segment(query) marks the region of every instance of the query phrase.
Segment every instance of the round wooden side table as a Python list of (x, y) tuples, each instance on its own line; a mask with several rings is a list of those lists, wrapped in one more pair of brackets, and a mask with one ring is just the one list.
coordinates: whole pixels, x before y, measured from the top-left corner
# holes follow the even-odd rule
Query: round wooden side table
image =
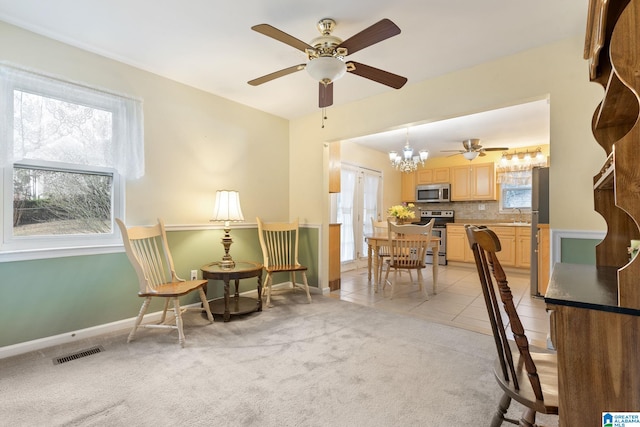
[[(221, 280), (224, 284), (224, 297), (211, 300), (209, 303), (212, 314), (222, 314), (225, 322), (230, 320), (231, 315), (244, 314), (256, 311), (262, 311), (262, 275), (263, 265), (259, 263), (244, 261), (235, 262), (235, 267), (231, 269), (223, 268), (219, 262), (214, 262), (201, 267), (203, 279), (214, 280)], [(256, 299), (239, 295), (239, 281), (242, 279), (252, 278), (257, 277), (257, 286), (258, 298)], [(231, 298), (229, 286), (231, 280), (235, 280), (235, 294)]]

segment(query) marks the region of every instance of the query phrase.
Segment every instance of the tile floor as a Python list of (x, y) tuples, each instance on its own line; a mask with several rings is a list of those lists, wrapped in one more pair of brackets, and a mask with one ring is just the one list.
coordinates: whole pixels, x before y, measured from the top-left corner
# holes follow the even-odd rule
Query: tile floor
[[(331, 297), (388, 311), (419, 317), (486, 334), (492, 335), (475, 265), (454, 264), (440, 267), (436, 294), (432, 295), (430, 267), (424, 271), (424, 281), (429, 292), (429, 299), (425, 300), (417, 284), (411, 284), (407, 272), (403, 273), (399, 276), (401, 280), (393, 299), (390, 299), (390, 285), (376, 293), (369, 282), (366, 268), (343, 272), (341, 276), (341, 289), (330, 293)], [(545, 308), (544, 299), (530, 296), (529, 283), (529, 272), (513, 269), (506, 272), (522, 323), (531, 344), (540, 347), (547, 347), (547, 338), (549, 331), (549, 320)], [(413, 273), (414, 280), (417, 274)]]

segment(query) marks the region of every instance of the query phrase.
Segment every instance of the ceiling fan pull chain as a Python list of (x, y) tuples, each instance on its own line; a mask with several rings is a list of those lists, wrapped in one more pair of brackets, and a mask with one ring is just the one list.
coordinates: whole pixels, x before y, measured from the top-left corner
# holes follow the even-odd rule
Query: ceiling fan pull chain
[(327, 120), (326, 111), (326, 107), (323, 107), (321, 111), (322, 111), (322, 122), (321, 128), (325, 128), (324, 121)]

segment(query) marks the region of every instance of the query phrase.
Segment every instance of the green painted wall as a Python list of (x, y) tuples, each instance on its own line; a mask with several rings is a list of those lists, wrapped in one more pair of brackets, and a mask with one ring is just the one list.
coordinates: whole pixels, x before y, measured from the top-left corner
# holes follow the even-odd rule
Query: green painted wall
[[(136, 316), (142, 302), (137, 296), (138, 284), (134, 271), (124, 253), (0, 263), (0, 325), (4, 325), (0, 333), (0, 347), (75, 331)], [(222, 257), (223, 251), (220, 241), (223, 230), (204, 230), (200, 231), (168, 231), (168, 237), (178, 275), (188, 279), (190, 271)], [(262, 262), (262, 257), (256, 228), (239, 228), (231, 231), (234, 243), (229, 250), (234, 259)], [(318, 286), (318, 262), (319, 228), (300, 228), (300, 262), (309, 267), (308, 276), (310, 286)], [(212, 281), (208, 287), (208, 298), (222, 297), (222, 285)], [(255, 289), (256, 283), (251, 280), (241, 282), (241, 291)], [(158, 301), (151, 306), (149, 312), (161, 310), (163, 305)], [(195, 302), (196, 295), (184, 298), (183, 303)], [(287, 281), (287, 276), (276, 277), (275, 283)]]
[(566, 263), (595, 265), (596, 261), (595, 252), (595, 246), (601, 241), (597, 239), (561, 238), (561, 262)]

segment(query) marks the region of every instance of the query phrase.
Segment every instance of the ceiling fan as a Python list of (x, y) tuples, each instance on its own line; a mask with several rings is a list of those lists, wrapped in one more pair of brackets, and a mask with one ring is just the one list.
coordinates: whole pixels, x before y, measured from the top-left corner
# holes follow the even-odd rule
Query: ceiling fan
[(383, 19), (344, 41), (331, 34), (336, 24), (334, 20), (329, 18), (324, 18), (318, 22), (317, 27), (322, 35), (313, 40), (308, 44), (268, 24), (261, 24), (250, 27), (255, 31), (277, 40), (304, 52), (307, 56), (307, 63), (303, 63), (277, 71), (249, 81), (248, 84), (256, 86), (304, 69), (315, 79), (319, 82), (319, 107), (324, 108), (333, 105), (333, 82), (341, 77), (347, 72), (366, 78), (399, 90), (407, 82), (407, 78), (354, 61), (346, 61), (345, 57), (367, 47), (399, 34), (401, 30), (398, 26), (388, 19)]
[(491, 151), (506, 151), (510, 149), (506, 147), (501, 147), (483, 148), (480, 144), (480, 139), (468, 139), (461, 142), (463, 143), (464, 150), (444, 150), (441, 152), (456, 152), (457, 154), (461, 154), (468, 160), (472, 160), (479, 156), (486, 156), (486, 152)]

